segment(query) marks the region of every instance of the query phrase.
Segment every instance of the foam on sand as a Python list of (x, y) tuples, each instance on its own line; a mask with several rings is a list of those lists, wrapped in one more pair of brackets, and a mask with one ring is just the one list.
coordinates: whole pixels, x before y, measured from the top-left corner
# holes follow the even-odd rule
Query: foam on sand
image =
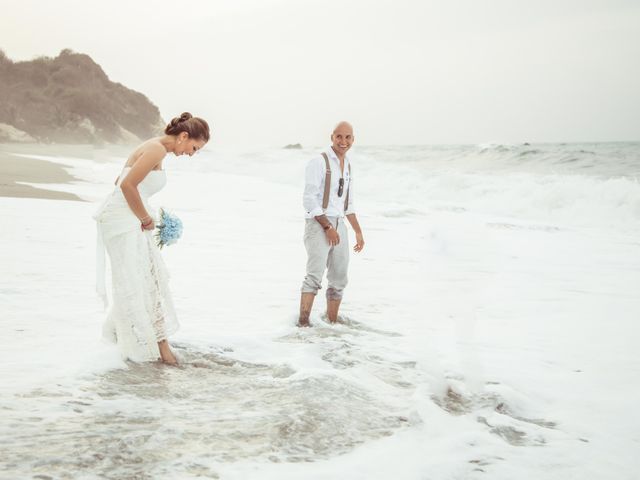
[[(167, 159), (168, 185), (153, 201), (174, 211), (185, 223), (184, 235), (176, 245), (163, 249), (182, 329), (172, 340), (181, 362), (180, 368), (122, 363), (115, 348), (99, 340), (103, 311), (94, 289), (95, 226), (90, 218), (97, 200), (110, 191), (125, 159), (120, 154), (96, 163), (91, 155), (45, 158), (64, 164), (82, 182), (55, 184), (88, 202), (0, 197), (0, 217), (7, 226), (0, 238), (0, 378), (0, 472), (15, 478), (34, 476), (93, 478), (356, 478), (544, 478), (633, 478), (637, 470), (638, 416), (640, 364), (637, 357), (640, 265), (638, 186), (633, 175), (591, 173), (541, 171), (539, 161), (523, 167), (516, 148), (460, 147), (452, 170), (451, 149), (371, 148), (353, 152), (356, 204), (367, 244), (362, 254), (351, 256), (350, 279), (342, 309), (342, 323), (331, 327), (322, 319), (323, 291), (317, 298), (310, 330), (294, 328), (305, 261), (301, 198), (304, 163), (311, 151), (237, 152), (213, 148), (192, 159)], [(490, 154), (495, 166), (477, 167)]]

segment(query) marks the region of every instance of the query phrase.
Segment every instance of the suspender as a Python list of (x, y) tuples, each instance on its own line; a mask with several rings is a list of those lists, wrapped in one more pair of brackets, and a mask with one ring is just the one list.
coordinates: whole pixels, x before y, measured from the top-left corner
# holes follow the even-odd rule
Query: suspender
[[(324, 157), (326, 170), (325, 175), (325, 184), (323, 198), (322, 207), (325, 211), (329, 202), (330, 189), (331, 183), (331, 170), (329, 160), (327, 154), (324, 152), (322, 152), (322, 156)], [(351, 165), (350, 162), (348, 167), (349, 173), (349, 183), (346, 194), (344, 205), (345, 212), (348, 208), (349, 193), (350, 189), (351, 177)]]
[(328, 157), (326, 153), (322, 151), (322, 156), (324, 157), (326, 169), (325, 178), (325, 185), (322, 206), (323, 210), (326, 210), (329, 200), (330, 189), (331, 183), (331, 171)]
[(345, 213), (348, 209), (349, 193), (350, 189), (351, 179), (351, 165), (350, 162), (348, 167), (349, 175), (349, 184), (347, 190), (345, 200), (344, 207)]

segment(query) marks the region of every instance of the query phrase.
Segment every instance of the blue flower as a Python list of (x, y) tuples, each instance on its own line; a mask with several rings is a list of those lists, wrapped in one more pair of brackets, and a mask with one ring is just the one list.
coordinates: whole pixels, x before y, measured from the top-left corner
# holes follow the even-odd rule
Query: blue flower
[(157, 231), (155, 235), (159, 249), (166, 245), (170, 245), (176, 243), (181, 236), (182, 235), (183, 227), (182, 221), (177, 217), (171, 214), (164, 209), (160, 209), (160, 222), (157, 227)]

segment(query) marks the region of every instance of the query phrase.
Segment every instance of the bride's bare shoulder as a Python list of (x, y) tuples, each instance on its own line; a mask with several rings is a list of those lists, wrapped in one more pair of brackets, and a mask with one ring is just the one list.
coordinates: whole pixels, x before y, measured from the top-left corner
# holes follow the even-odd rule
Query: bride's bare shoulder
[(161, 139), (158, 137), (156, 138), (152, 138), (144, 142), (138, 146), (136, 150), (137, 150), (141, 153), (158, 153), (167, 154), (165, 146), (161, 143)]
[(144, 142), (137, 146), (129, 157), (127, 163), (128, 166), (132, 166), (142, 155), (155, 157), (159, 158), (163, 158), (167, 152), (164, 146), (160, 141), (160, 138), (152, 138)]

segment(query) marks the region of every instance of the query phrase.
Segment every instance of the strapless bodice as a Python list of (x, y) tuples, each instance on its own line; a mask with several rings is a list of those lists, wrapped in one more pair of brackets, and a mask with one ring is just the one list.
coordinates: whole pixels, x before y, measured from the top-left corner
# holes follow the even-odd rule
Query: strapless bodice
[[(158, 192), (165, 186), (167, 181), (165, 170), (151, 170), (137, 186), (139, 192), (142, 198), (146, 199)], [(117, 183), (118, 191), (122, 182), (131, 171), (131, 167), (125, 167), (123, 170)]]

